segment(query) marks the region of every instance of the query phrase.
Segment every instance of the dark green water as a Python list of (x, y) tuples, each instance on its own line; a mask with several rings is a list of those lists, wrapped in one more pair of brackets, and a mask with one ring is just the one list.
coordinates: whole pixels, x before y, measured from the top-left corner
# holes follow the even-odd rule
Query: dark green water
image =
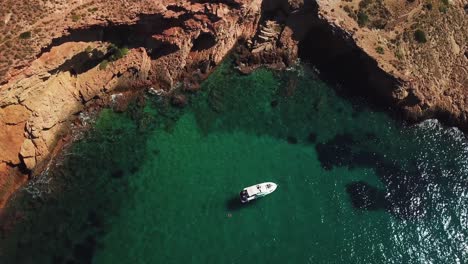
[[(10, 209), (15, 224), (4, 223), (1, 244), (1, 263), (465, 263), (468, 256), (468, 202), (467, 198), (468, 144), (462, 133), (452, 128), (445, 128), (430, 120), (415, 126), (406, 126), (366, 107), (364, 102), (351, 102), (336, 95), (333, 90), (304, 67), (278, 74), (265, 70), (259, 70), (248, 76), (237, 75), (226, 62), (203, 85), (202, 92), (190, 96), (190, 105), (182, 110), (172, 108), (150, 96), (144, 108), (133, 106), (125, 114), (104, 110), (90, 131), (65, 154), (58, 165), (34, 181), (15, 198)], [(245, 206), (239, 204), (237, 194), (243, 187), (266, 181), (273, 181), (279, 184), (277, 191), (269, 196)]]

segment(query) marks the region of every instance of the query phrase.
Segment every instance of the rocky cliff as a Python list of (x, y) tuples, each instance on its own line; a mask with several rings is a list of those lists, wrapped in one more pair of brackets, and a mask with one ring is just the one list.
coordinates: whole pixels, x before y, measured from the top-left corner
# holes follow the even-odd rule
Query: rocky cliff
[[(366, 96), (376, 99), (378, 104), (390, 107), (402, 114), (405, 119), (416, 121), (429, 118), (437, 118), (446, 124), (459, 127), (468, 132), (468, 3), (463, 0), (344, 0), (286, 1), (264, 0), (262, 25), (260, 30), (252, 42), (246, 44), (247, 50), (246, 55), (238, 60), (241, 69), (247, 73), (260, 64), (266, 64), (274, 68), (283, 67), (298, 57), (315, 65), (325, 76), (345, 84), (347, 88)], [(280, 33), (272, 34), (275, 30)]]
[[(428, 118), (437, 118), (449, 125), (457, 126), (466, 131), (468, 130), (468, 51), (467, 43), (468, 37), (468, 2), (464, 0), (383, 0), (379, 1), (363, 0), (349, 0), (345, 1), (320, 1), (319, 16), (337, 32), (346, 38), (354, 48), (350, 50), (361, 58), (354, 57), (353, 61), (366, 61), (360, 76), (367, 75), (368, 83), (372, 85), (365, 93), (375, 93), (403, 114), (405, 118), (416, 121)], [(382, 83), (383, 75), (388, 77)]]
[(140, 90), (144, 88), (167, 94), (176, 89), (194, 90), (218, 63), (235, 47), (238, 69), (246, 73), (263, 64), (278, 70), (290, 66), (299, 58), (313, 63), (324, 75), (353, 85), (348, 85), (393, 107), (412, 120), (431, 117), (437, 117), (468, 130), (467, 114), (468, 56), (466, 41), (468, 37), (467, 13), (468, 7), (463, 0), (434, 1), (411, 0), (226, 0), (102, 1), (91, 0), (63, 1), (7, 1), (0, 8), (1, 27), (4, 34), (0, 40), (0, 204), (4, 203), (8, 196), (29, 177), (42, 170), (80, 112), (99, 101), (106, 103), (111, 95), (129, 89)]

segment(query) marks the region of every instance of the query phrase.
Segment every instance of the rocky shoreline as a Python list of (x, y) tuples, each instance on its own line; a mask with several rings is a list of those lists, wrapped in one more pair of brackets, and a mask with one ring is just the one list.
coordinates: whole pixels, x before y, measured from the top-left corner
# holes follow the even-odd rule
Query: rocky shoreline
[[(415, 121), (434, 117), (468, 131), (468, 108), (465, 91), (468, 78), (462, 74), (455, 79), (462, 87), (451, 87), (449, 82), (444, 90), (429, 88), (437, 84), (417, 77), (424, 69), (412, 69), (414, 62), (402, 61), (393, 63), (394, 55), (387, 52), (384, 56), (373, 47), (382, 37), (379, 32), (359, 27), (356, 21), (345, 14), (340, 1), (262, 0), (227, 0), (222, 1), (163, 1), (164, 3), (145, 2), (128, 9), (107, 10), (106, 3), (97, 3), (95, 7), (88, 5), (86, 10), (99, 10), (107, 15), (105, 19), (97, 15), (81, 16), (78, 22), (61, 17), (53, 19), (59, 26), (56, 32), (40, 40), (34, 39), (36, 58), (26, 59), (0, 78), (0, 208), (4, 205), (12, 193), (31, 177), (38, 174), (59, 149), (79, 113), (96, 104), (103, 106), (109, 105), (112, 93), (134, 94), (146, 89), (170, 95), (175, 104), (183, 107), (183, 99), (175, 92), (197, 90), (201, 81), (234, 49), (238, 69), (247, 74), (261, 65), (280, 70), (293, 65), (299, 58), (317, 65), (325, 75), (329, 74), (402, 113), (406, 119)], [(459, 66), (460, 72), (468, 72), (466, 43), (458, 43), (459, 57), (450, 62)], [(407, 58), (419, 56), (418, 49), (408, 48)], [(455, 2), (452, 12), (464, 12), (462, 3)], [(440, 98), (439, 93), (457, 95)], [(72, 12), (80, 12), (80, 4), (74, 3), (77, 7)]]
[[(238, 3), (194, 3), (188, 2), (179, 4), (175, 2), (162, 6), (155, 6), (159, 9), (153, 14), (138, 14), (136, 20), (130, 13), (127, 21), (107, 21), (107, 25), (99, 23), (69, 29), (60, 37), (51, 39), (39, 56), (20, 72), (9, 73), (7, 81), (0, 88), (1, 121), (0, 125), (1, 168), (0, 189), (3, 194), (0, 201), (3, 206), (9, 195), (28, 178), (38, 174), (50, 158), (51, 152), (59, 142), (60, 134), (67, 132), (79, 113), (97, 101), (108, 102), (109, 95), (128, 90), (137, 91), (143, 88), (153, 87), (153, 89), (169, 92), (179, 86), (187, 90), (197, 89), (198, 84), (224, 57), (234, 46), (239, 38), (250, 38), (255, 32), (255, 27), (260, 17), (260, 1), (253, 1), (240, 7)], [(124, 45), (127, 49), (118, 59), (111, 59), (117, 52), (113, 51), (107, 46), (111, 43), (118, 43), (118, 53)], [(21, 178), (18, 184), (8, 184), (12, 179)]]

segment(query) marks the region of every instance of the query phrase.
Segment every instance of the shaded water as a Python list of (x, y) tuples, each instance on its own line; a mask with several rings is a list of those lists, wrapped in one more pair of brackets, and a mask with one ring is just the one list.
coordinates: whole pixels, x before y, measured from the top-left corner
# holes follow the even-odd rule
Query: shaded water
[[(242, 76), (233, 71), (229, 63), (224, 63), (203, 85), (202, 92), (190, 96), (190, 106), (183, 110), (173, 109), (152, 97), (145, 108), (134, 106), (124, 113), (115, 113), (110, 110), (103, 111), (90, 132), (67, 153), (58, 167), (36, 180), (12, 202), (11, 212), (15, 211), (16, 224), (5, 225), (1, 242), (1, 263), (356, 263), (463, 263), (467, 258), (467, 179), (468, 145), (464, 136), (456, 129), (443, 127), (431, 120), (409, 127), (400, 124), (384, 114), (367, 109), (364, 102), (351, 102), (339, 97), (304, 66), (279, 74), (261, 69), (248, 76)], [(243, 187), (265, 181), (273, 181), (279, 184), (277, 191), (269, 196), (244, 206), (239, 204), (237, 194)]]

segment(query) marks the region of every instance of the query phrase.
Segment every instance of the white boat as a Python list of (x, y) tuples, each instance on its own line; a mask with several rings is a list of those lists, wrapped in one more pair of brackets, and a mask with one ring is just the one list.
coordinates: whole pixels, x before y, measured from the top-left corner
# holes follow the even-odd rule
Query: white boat
[(272, 182), (265, 182), (248, 187), (244, 188), (240, 193), (240, 199), (242, 203), (246, 203), (248, 202), (267, 195), (275, 191), (278, 185)]

